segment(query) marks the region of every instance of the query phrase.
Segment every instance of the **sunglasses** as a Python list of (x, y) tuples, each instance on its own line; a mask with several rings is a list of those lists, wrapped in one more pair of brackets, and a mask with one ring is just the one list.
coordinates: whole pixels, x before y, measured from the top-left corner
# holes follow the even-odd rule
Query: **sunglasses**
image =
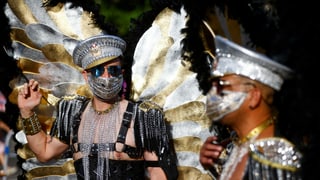
[(89, 70), (90, 73), (95, 77), (99, 77), (103, 75), (105, 71), (106, 68), (108, 73), (108, 74), (113, 77), (117, 77), (121, 75), (122, 74), (122, 70), (120, 65), (109, 66), (105, 68), (105, 66), (101, 65), (94, 67)]
[(224, 80), (217, 78), (218, 79), (213, 80), (214, 85), (216, 88), (218, 94), (221, 94), (223, 90), (225, 87), (238, 86), (251, 86), (255, 88), (257, 86), (251, 82), (246, 82), (232, 83), (229, 81)]

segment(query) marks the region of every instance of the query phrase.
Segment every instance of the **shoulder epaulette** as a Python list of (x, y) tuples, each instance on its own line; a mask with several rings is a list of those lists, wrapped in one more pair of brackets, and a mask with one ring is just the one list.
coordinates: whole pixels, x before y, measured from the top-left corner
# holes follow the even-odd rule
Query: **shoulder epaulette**
[(277, 168), (283, 169), (291, 171), (295, 171), (301, 167), (301, 163), (302, 155), (294, 146), (291, 142), (283, 138), (274, 137), (272, 138), (267, 138), (255, 141), (255, 142), (250, 145), (250, 151), (253, 158), (261, 163), (272, 167)]
[(159, 105), (152, 101), (144, 101), (139, 104), (139, 108), (145, 112), (146, 112), (151, 109), (155, 109), (160, 111), (163, 112), (163, 110)]

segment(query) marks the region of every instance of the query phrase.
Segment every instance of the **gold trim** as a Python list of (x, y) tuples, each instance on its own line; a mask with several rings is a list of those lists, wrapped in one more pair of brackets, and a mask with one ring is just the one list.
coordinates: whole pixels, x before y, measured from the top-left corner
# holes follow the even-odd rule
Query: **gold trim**
[(13, 27), (11, 29), (10, 36), (11, 40), (21, 44), (25, 46), (26, 48), (30, 48), (30, 49), (39, 51), (38, 47), (31, 41), (33, 40), (30, 40), (26, 33), (24, 29), (21, 29)]
[(195, 179), (208, 180), (213, 180), (214, 178), (208, 173), (203, 173), (198, 169), (194, 167), (182, 166), (178, 166), (178, 169), (179, 175), (177, 180)]
[(36, 168), (33, 169), (27, 172), (26, 175), (27, 179), (31, 179), (43, 177), (42, 178), (49, 176), (65, 176), (75, 174), (75, 169), (73, 164), (73, 160), (69, 160), (62, 165), (60, 167), (59, 165), (53, 166), (44, 166)]
[(290, 166), (281, 165), (280, 163), (276, 163), (268, 160), (259, 158), (259, 156), (253, 153), (251, 153), (253, 158), (254, 159), (262, 163), (263, 164), (268, 165), (275, 168), (282, 169), (290, 171), (294, 171), (293, 172), (297, 170), (297, 168)]
[[(192, 136), (186, 136), (188, 137), (177, 138), (173, 139), (173, 142), (175, 149), (176, 152), (192, 152), (196, 153), (200, 152), (200, 149), (203, 143), (200, 138)], [(192, 145), (192, 146), (190, 145), (191, 143)]]
[(25, 2), (24, 0), (18, 0), (20, 1), (14, 0), (8, 0), (8, 4), (13, 12), (18, 18), (22, 23), (26, 25), (26, 24), (37, 23), (37, 21), (35, 17), (33, 16), (32, 12), (28, 6)]

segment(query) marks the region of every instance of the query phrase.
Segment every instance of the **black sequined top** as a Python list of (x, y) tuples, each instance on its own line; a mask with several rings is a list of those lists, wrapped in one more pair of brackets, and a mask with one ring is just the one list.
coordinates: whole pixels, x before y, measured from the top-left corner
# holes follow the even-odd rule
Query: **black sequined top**
[[(103, 161), (104, 163), (109, 162), (109, 173), (104, 173), (104, 179), (145, 179), (145, 166), (157, 166), (163, 169), (168, 179), (177, 179), (178, 173), (176, 163), (176, 159), (169, 141), (169, 134), (167, 126), (164, 120), (163, 110), (151, 102), (141, 102), (137, 103), (129, 102), (126, 111), (123, 116), (121, 127), (117, 139), (115, 143), (94, 144), (90, 145), (89, 166), (89, 175), (95, 176), (91, 178), (99, 177), (96, 170), (98, 166), (97, 154), (101, 149), (111, 151), (115, 151), (115, 144), (120, 143), (124, 144), (123, 152), (127, 153), (131, 158), (138, 159), (133, 161), (115, 160)], [(60, 141), (69, 144), (74, 154), (78, 151), (79, 147), (85, 145), (85, 144), (78, 143), (78, 130), (80, 123), (82, 114), (90, 99), (82, 96), (73, 96), (72, 98), (68, 97), (59, 101), (57, 109), (57, 117), (51, 131), (51, 135), (58, 138)], [(125, 141), (127, 131), (133, 118), (134, 118), (134, 133), (136, 148), (125, 144)], [(140, 160), (144, 151), (155, 152), (159, 158), (158, 162)], [(83, 179), (84, 174), (82, 158), (75, 161), (74, 163), (78, 179)]]

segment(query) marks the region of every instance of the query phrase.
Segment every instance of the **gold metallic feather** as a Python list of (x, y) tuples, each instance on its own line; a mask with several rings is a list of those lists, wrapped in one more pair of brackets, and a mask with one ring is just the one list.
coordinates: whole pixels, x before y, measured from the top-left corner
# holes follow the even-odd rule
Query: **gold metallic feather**
[(206, 138), (210, 135), (209, 128), (211, 123), (205, 113), (205, 98), (199, 89), (199, 85), (196, 78), (196, 74), (190, 71), (190, 63), (182, 60), (181, 55), (181, 41), (184, 36), (179, 32), (184, 27), (188, 17), (183, 8), (179, 14), (167, 8), (160, 12), (153, 22), (152, 26), (142, 35), (136, 47), (134, 57), (134, 63), (132, 67), (133, 96), (135, 100), (150, 100), (161, 106), (164, 110), (166, 119), (171, 125), (171, 132), (178, 160), (179, 179), (210, 179), (212, 178), (200, 164), (199, 159), (200, 148)]

